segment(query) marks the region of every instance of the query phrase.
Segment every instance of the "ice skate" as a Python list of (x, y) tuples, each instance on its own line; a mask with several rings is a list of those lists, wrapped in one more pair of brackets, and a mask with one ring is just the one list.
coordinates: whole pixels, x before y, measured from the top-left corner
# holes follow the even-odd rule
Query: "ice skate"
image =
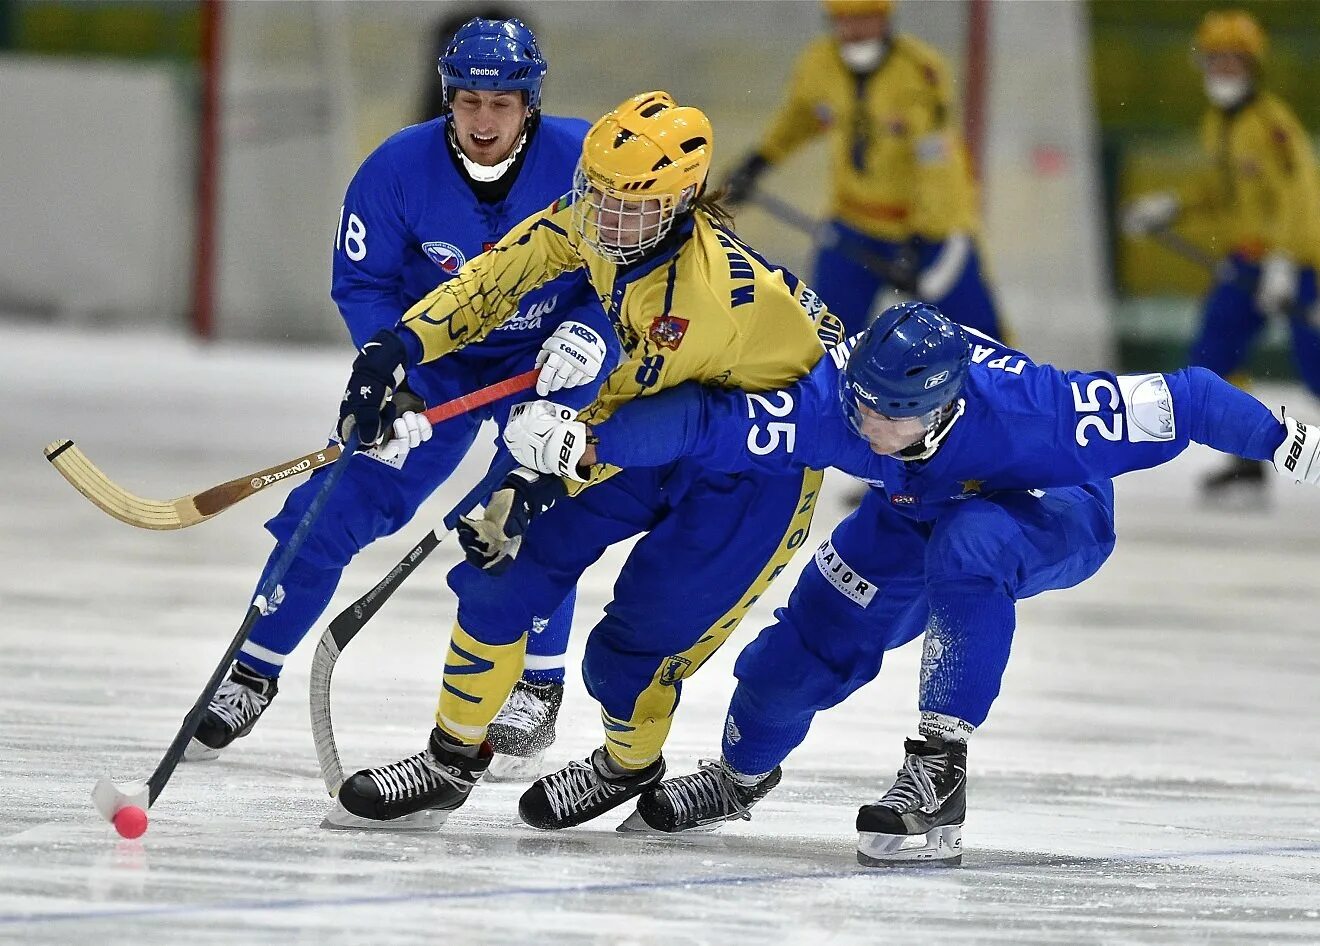
[(858, 841), (857, 858), (860, 864), (871, 867), (892, 867), (929, 865), (956, 866), (961, 862), (962, 848), (961, 830), (965, 815), (966, 743), (928, 738), (924, 740), (905, 740), (906, 757), (893, 785), (879, 801), (861, 808), (857, 818)]
[(661, 782), (642, 794), (638, 800), (637, 809), (619, 828), (620, 832), (651, 831), (666, 833), (711, 832), (730, 820), (751, 820), (750, 808), (780, 783), (782, 772), (778, 766), (757, 781), (747, 784), (722, 760), (702, 760), (698, 772)]
[(533, 827), (553, 830), (575, 826), (597, 817), (637, 796), (660, 781), (664, 774), (665, 764), (662, 756), (646, 768), (635, 772), (618, 773), (609, 764), (606, 749), (600, 746), (587, 760), (573, 762), (564, 768), (537, 780), (522, 796), (519, 803), (519, 814), (523, 821)]
[(555, 740), (555, 726), (563, 695), (563, 685), (559, 683), (532, 684), (519, 680), (505, 704), (487, 731), (487, 739), (495, 753), (487, 777), (493, 781), (531, 781), (540, 775), (546, 751)]
[(432, 731), (427, 748), (415, 755), (387, 765), (359, 771), (345, 781), (321, 826), (329, 828), (359, 828), (379, 830), (428, 830), (440, 827), (452, 812), (462, 805), (489, 765), (493, 753), (488, 743), (483, 743), (476, 758), (457, 752), (437, 727)]
[(265, 677), (235, 662), (228, 679), (224, 680), (211, 700), (185, 752), (184, 760), (193, 761), (213, 759), (234, 740), (249, 733), (278, 692), (278, 681), (274, 678)]

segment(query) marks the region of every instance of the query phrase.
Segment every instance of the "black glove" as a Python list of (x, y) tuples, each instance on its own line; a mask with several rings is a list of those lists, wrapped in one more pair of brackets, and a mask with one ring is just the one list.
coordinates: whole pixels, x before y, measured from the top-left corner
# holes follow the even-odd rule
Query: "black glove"
[(759, 153), (753, 152), (729, 174), (724, 183), (724, 199), (727, 204), (734, 206), (744, 203), (750, 198), (759, 178), (769, 166), (769, 162)]
[(486, 504), (482, 518), (461, 517), (457, 527), (458, 539), (468, 563), (498, 575), (512, 563), (520, 547), (523, 535), (534, 518), (548, 509), (568, 492), (564, 482), (558, 477), (541, 474), (525, 468), (518, 468), (508, 475)]
[(391, 399), (394, 390), (403, 382), (408, 355), (403, 341), (390, 329), (382, 329), (364, 344), (353, 364), (349, 381), (342, 400), (338, 428), (341, 438), (347, 439), (346, 422), (350, 417), (354, 419), (359, 442), (364, 447), (374, 447), (389, 438), (391, 425), (398, 412)]
[(916, 241), (911, 241), (901, 247), (887, 268), (887, 281), (893, 289), (911, 295), (915, 295), (920, 274), (919, 255), (919, 247)]

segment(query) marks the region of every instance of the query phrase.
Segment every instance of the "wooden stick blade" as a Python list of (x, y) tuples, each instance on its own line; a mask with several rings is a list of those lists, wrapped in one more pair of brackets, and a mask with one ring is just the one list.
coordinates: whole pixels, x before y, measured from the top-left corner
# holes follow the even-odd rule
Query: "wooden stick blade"
[(44, 447), (44, 454), (58, 472), (87, 499), (110, 516), (135, 527), (156, 530), (171, 530), (185, 528), (210, 517), (200, 514), (188, 497), (166, 502), (144, 499), (122, 489), (97, 468), (71, 440), (59, 440)]

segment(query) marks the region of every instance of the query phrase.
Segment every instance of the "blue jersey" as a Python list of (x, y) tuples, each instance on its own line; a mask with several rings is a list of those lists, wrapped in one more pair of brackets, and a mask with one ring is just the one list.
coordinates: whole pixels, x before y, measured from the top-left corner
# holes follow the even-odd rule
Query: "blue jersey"
[(961, 396), (963, 410), (934, 456), (919, 462), (876, 454), (848, 424), (839, 395), (839, 379), (847, 357), (847, 345), (838, 347), (807, 376), (788, 388), (759, 394), (688, 385), (628, 404), (597, 429), (599, 461), (622, 466), (663, 464), (683, 455), (725, 472), (756, 469), (771, 472), (797, 466), (841, 469), (884, 491), (891, 506), (912, 519), (931, 521), (956, 503), (995, 492), (1097, 484), (1124, 472), (1151, 467), (1172, 459), (1194, 441), (1250, 459), (1269, 460), (1283, 440), (1284, 427), (1262, 404), (1205, 369), (1193, 368), (1169, 374), (1120, 375), (1059, 370), (982, 336), (974, 336), (969, 375)]
[[(496, 203), (481, 203), (453, 160), (447, 141), (447, 116), (403, 129), (386, 140), (364, 162), (349, 185), (335, 238), (332, 293), (355, 345), (359, 347), (379, 329), (393, 327), (410, 306), (456, 274), (462, 265), (497, 242), (514, 225), (544, 208), (569, 191), (589, 123), (582, 119), (542, 116), (506, 199)], [(518, 314), (470, 352), (467, 357), (506, 356), (511, 351), (539, 344), (556, 303), (557, 295), (586, 285), (583, 274), (570, 274), (522, 297)]]

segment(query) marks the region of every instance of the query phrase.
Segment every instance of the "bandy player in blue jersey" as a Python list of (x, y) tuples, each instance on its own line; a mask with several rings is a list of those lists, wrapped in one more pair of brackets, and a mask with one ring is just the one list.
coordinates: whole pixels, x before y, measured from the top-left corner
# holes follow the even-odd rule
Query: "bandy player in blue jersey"
[[(502, 237), (509, 228), (570, 190), (588, 121), (541, 115), (541, 86), (547, 68), (531, 31), (519, 21), (476, 20), (461, 26), (438, 63), (447, 114), (396, 133), (367, 158), (349, 185), (334, 240), (332, 296), (357, 347)], [(354, 459), (282, 583), (283, 599), (275, 613), (260, 619), (211, 705), (191, 747), (193, 756), (207, 757), (250, 731), (275, 694), (282, 664), (324, 611), (349, 560), (366, 545), (401, 528), (464, 458), (485, 418), (506, 416), (509, 400), (431, 427), (418, 411), (542, 364), (538, 394), (562, 387), (570, 402), (585, 406), (595, 394), (595, 376), (607, 374), (617, 345), (605, 314), (583, 276), (557, 279), (523, 298), (516, 316), (485, 340), (436, 365), (419, 366), (407, 375), (405, 392), (395, 401), (394, 440)], [(551, 740), (562, 692), (564, 655), (573, 609), (573, 596), (531, 631), (526, 671), (489, 736), (502, 764), (493, 766), (494, 777), (534, 777)], [(291, 493), (283, 510), (266, 525), (279, 543), (265, 567), (271, 567), (320, 486), (315, 477)]]
[(738, 683), (725, 724), (722, 759), (645, 792), (627, 826), (671, 832), (707, 827), (741, 816), (780, 781), (780, 764), (805, 736), (815, 713), (838, 703), (878, 674), (884, 652), (924, 634), (918, 739), (907, 740), (904, 764), (889, 792), (858, 813), (859, 861), (870, 866), (959, 861), (965, 808), (966, 740), (986, 719), (1008, 661), (1018, 599), (1078, 584), (1097, 572), (1115, 547), (1112, 476), (1165, 463), (1195, 441), (1236, 456), (1269, 461), (1287, 479), (1320, 485), (1320, 429), (1272, 415), (1264, 405), (1205, 368), (1191, 368), (1167, 374), (1119, 375), (1058, 370), (979, 334), (970, 336), (927, 303), (908, 303), (888, 309), (849, 351), (846, 343), (793, 386), (760, 394), (688, 385), (628, 404), (589, 431), (547, 401), (518, 406), (505, 429), (505, 442), (523, 465), (545, 468), (560, 462), (566, 445), (579, 465), (652, 466), (683, 457), (729, 471), (835, 466), (871, 484), (867, 497), (819, 548), (777, 619), (738, 656)]

